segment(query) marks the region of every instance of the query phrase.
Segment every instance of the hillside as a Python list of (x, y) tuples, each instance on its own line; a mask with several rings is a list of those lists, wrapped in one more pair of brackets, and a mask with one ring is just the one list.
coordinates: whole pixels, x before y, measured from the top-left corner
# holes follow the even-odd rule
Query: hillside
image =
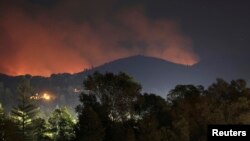
[[(55, 101), (52, 103), (47, 103), (46, 105), (54, 106), (59, 105), (63, 105), (67, 104), (72, 106), (72, 108), (76, 106), (78, 102), (78, 98), (79, 90), (82, 91), (82, 85), (83, 79), (93, 72), (98, 71), (103, 73), (106, 72), (125, 72), (132, 76), (133, 78), (143, 86), (143, 92), (155, 93), (165, 98), (169, 90), (173, 89), (176, 85), (181, 84), (193, 84), (197, 85), (200, 84), (206, 86), (214, 82), (217, 77), (220, 77), (228, 80), (243, 77), (248, 78), (229, 69), (226, 64), (220, 64), (225, 66), (225, 70), (219, 70), (211, 63), (205, 61), (197, 64), (193, 66), (187, 66), (175, 64), (158, 58), (144, 56), (138, 55), (140, 56), (135, 56), (124, 58), (119, 59), (85, 71), (73, 74), (63, 73), (65, 74), (53, 74), (49, 77), (34, 76), (26, 75), (26, 77), (30, 79), (31, 83), (35, 90), (35, 93), (41, 93), (46, 92), (50, 93), (55, 97)], [(16, 77), (0, 74), (0, 91), (1, 95), (0, 99), (3, 104), (13, 105), (16, 102), (10, 102), (9, 103), (10, 99), (15, 99), (16, 92), (16, 88), (22, 76), (16, 76)]]

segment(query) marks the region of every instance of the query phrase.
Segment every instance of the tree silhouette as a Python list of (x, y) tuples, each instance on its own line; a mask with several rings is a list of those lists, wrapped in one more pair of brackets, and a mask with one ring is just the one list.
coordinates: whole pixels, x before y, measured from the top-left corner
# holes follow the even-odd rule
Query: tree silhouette
[(53, 140), (58, 141), (70, 141), (74, 136), (74, 120), (70, 114), (69, 113), (66, 107), (62, 107), (64, 108), (58, 108), (54, 110), (52, 114), (49, 118), (48, 121), (50, 125), (51, 131), (51, 132), (53, 135)]
[(4, 132), (5, 118), (4, 111), (2, 106), (0, 102), (0, 141), (4, 141), (5, 132)]
[(80, 116), (78, 117), (82, 118), (79, 120), (79, 122), (76, 127), (76, 136), (77, 140), (92, 141), (103, 141), (105, 133), (104, 129), (102, 126), (101, 120), (100, 119), (98, 115), (92, 108), (93, 107), (85, 106)]
[(145, 93), (141, 94), (141, 86), (125, 73), (107, 73), (103, 74), (97, 72), (84, 79), (84, 89), (80, 96), (80, 105), (77, 106), (76, 111), (78, 115), (78, 119), (77, 124), (69, 113), (66, 107), (55, 109), (47, 119), (40, 118), (36, 118), (37, 108), (30, 98), (32, 94), (32, 89), (28, 81), (23, 81), (18, 87), (18, 91), (20, 96), (18, 105), (12, 111), (10, 116), (6, 115), (0, 104), (0, 141), (26, 141), (30, 140), (35, 141), (183, 141), (199, 141), (206, 140), (206, 130), (208, 124), (250, 124), (250, 90), (246, 82), (241, 79), (228, 82), (222, 79), (217, 79), (217, 81), (205, 89), (203, 86), (185, 85), (178, 85), (168, 93), (167, 98), (165, 99), (155, 94)]
[(51, 141), (51, 139), (49, 135), (50, 134), (48, 125), (45, 119), (41, 118), (36, 118), (38, 119), (33, 120), (33, 126), (34, 132), (33, 130), (35, 138), (33, 139), (36, 141)]
[[(131, 77), (124, 73), (120, 73), (116, 75), (112, 73), (101, 74), (97, 72), (92, 75), (93, 76), (88, 76), (88, 77), (84, 82), (84, 89), (87, 90), (80, 95), (93, 95), (99, 104), (102, 105), (110, 118), (111, 119), (115, 121), (124, 121), (128, 119), (129, 117), (133, 117), (134, 113), (134, 104), (138, 95), (139, 95), (141, 90), (141, 86), (132, 79)], [(84, 106), (84, 99), (80, 99)]]
[[(124, 73), (114, 74), (110, 73), (103, 74), (96, 72), (94, 74), (87, 77), (83, 82), (84, 86), (84, 92), (80, 96), (80, 100), (81, 104), (77, 108), (77, 112), (79, 116), (79, 122), (77, 126), (76, 135), (77, 138), (81, 138), (97, 140), (102, 140), (104, 133), (105, 128), (105, 134), (106, 140), (112, 140), (125, 139), (124, 134), (127, 130), (123, 130), (125, 125), (131, 120), (136, 118), (135, 107), (136, 102), (141, 90), (141, 86), (131, 78), (131, 77)], [(100, 136), (94, 138), (90, 133), (95, 134)], [(86, 122), (94, 123), (88, 127), (89, 124), (86, 124)], [(98, 121), (93, 121), (90, 117), (95, 119)], [(94, 128), (98, 133), (94, 133)], [(117, 137), (116, 139), (115, 134)]]
[(34, 136), (34, 129), (32, 123), (32, 122), (36, 117), (36, 115), (38, 111), (38, 107), (34, 104), (34, 102), (30, 97), (33, 93), (33, 91), (29, 81), (25, 79), (24, 78), (20, 84), (19, 84), (17, 88), (17, 92), (19, 93), (19, 102), (17, 106), (12, 109), (11, 114), (12, 118), (16, 124), (19, 128), (19, 130), (22, 136), (19, 138), (24, 141), (29, 140), (33, 140)]

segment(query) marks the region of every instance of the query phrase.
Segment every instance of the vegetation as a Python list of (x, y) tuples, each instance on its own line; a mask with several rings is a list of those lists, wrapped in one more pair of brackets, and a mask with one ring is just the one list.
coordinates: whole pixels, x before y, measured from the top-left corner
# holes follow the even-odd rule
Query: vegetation
[(140, 84), (134, 81), (131, 77), (124, 73), (115, 74), (111, 73), (102, 74), (97, 72), (87, 77), (84, 81), (84, 90), (80, 96), (80, 105), (77, 106), (76, 110), (78, 117), (76, 121), (65, 107), (58, 107), (46, 118), (39, 117), (39, 112), (35, 103), (28, 97), (32, 94), (30, 84), (26, 81), (22, 82), (18, 88), (20, 96), (20, 102), (12, 110), (10, 116), (4, 113), (4, 110), (0, 103), (0, 141), (79, 141), (139, 141), (202, 141), (206, 140), (206, 129), (208, 124), (250, 124), (250, 88), (247, 87), (246, 81), (240, 79), (227, 82), (221, 79), (216, 79), (218, 80), (206, 89), (202, 86), (186, 85), (178, 85), (168, 93), (166, 99), (154, 94), (146, 93), (142, 94)]
[(4, 131), (4, 127), (5, 117), (3, 109), (1, 103), (0, 104), (0, 141), (3, 141), (4, 135), (5, 134)]
[(53, 140), (58, 141), (70, 141), (74, 136), (74, 131), (73, 133), (74, 125), (74, 121), (72, 117), (69, 113), (66, 107), (61, 108), (55, 109), (51, 115), (48, 120), (50, 127), (50, 132), (52, 136), (51, 136)]
[(13, 108), (13, 109), (11, 112), (11, 117), (16, 125), (17, 125), (21, 136), (20, 135), (20, 139), (25, 140), (34, 140), (33, 134), (34, 135), (35, 128), (32, 124), (32, 122), (36, 117), (37, 112), (38, 108), (33, 102), (31, 98), (30, 100), (30, 96), (32, 95), (32, 89), (29, 82), (30, 81), (24, 80), (23, 81), (18, 87), (17, 90), (19, 94), (19, 102), (17, 106)]

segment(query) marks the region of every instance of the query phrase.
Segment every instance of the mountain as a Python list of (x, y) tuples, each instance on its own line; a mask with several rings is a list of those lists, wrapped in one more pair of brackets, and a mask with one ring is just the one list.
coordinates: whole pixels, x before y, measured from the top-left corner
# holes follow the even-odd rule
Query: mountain
[[(181, 84), (191, 84), (208, 86), (213, 82), (219, 77), (224, 79), (229, 80), (241, 77), (248, 79), (247, 75), (243, 75), (237, 73), (237, 68), (231, 69), (232, 65), (230, 64), (221, 63), (220, 66), (216, 66), (211, 60), (207, 61), (206, 60), (202, 61), (195, 65), (191, 66), (186, 66), (172, 63), (158, 58), (152, 57), (143, 56), (139, 55), (140, 56), (135, 56), (124, 58), (119, 59), (85, 71), (73, 74), (63, 73), (65, 74), (53, 74), (49, 77), (34, 76), (26, 75), (26, 77), (30, 79), (31, 83), (35, 90), (35, 93), (40, 93), (47, 92), (54, 96), (55, 98), (54, 102), (48, 103), (48, 101), (46, 105), (52, 105), (50, 106), (61, 105), (70, 105), (74, 108), (78, 103), (78, 96), (79, 90), (82, 90), (82, 83), (84, 78), (96, 71), (103, 72), (115, 72), (113, 73), (121, 72), (125, 72), (132, 76), (133, 78), (143, 86), (143, 91), (148, 92), (155, 93), (165, 98), (169, 90), (173, 89), (176, 85)], [(17, 77), (9, 76), (4, 74), (0, 74), (0, 99), (2, 103), (7, 103), (8, 105), (15, 104), (15, 102), (12, 103), (8, 100), (16, 97), (16, 87), (20, 80), (21, 80), (21, 76), (15, 76)], [(217, 61), (216, 65), (219, 61), (215, 59), (214, 61)], [(225, 69), (218, 69), (223, 68)]]
[[(115, 72), (113, 73), (122, 72), (120, 71), (125, 72), (132, 76), (135, 80), (142, 84), (143, 88), (144, 91), (149, 92), (153, 92), (159, 94), (163, 96), (167, 94), (168, 90), (172, 89), (177, 84), (181, 84), (188, 83), (189, 81), (191, 71), (191, 67), (190, 66), (186, 66), (180, 65), (170, 62), (157, 58), (153, 57), (149, 57), (138, 55), (140, 56), (134, 56), (126, 58), (119, 59), (105, 64), (100, 66), (93, 69), (93, 71), (106, 72)], [(83, 71), (81, 74), (84, 75)]]

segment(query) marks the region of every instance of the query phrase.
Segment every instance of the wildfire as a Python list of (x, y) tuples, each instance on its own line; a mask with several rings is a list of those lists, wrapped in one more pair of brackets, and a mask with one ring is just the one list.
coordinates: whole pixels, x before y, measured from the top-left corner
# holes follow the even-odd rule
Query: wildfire
[(45, 93), (44, 93), (41, 98), (47, 101), (50, 101), (51, 100), (51, 96), (49, 94)]
[(45, 92), (41, 94), (36, 93), (35, 95), (30, 97), (30, 99), (36, 100), (40, 100), (51, 101), (53, 98), (54, 97), (46, 92)]

